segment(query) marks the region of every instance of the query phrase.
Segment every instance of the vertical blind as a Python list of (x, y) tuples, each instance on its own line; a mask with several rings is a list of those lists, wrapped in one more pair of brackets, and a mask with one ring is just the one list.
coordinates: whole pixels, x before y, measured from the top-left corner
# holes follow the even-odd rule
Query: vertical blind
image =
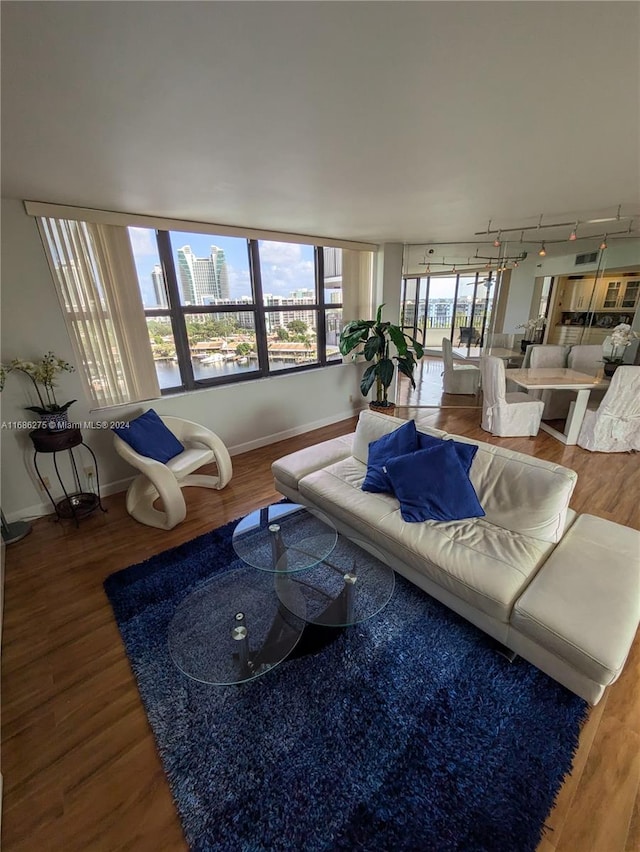
[(126, 227), (40, 217), (38, 223), (76, 357), (83, 368), (79, 371), (86, 391), (96, 409), (160, 397), (160, 392), (151, 351), (142, 301), (137, 283), (135, 266)]

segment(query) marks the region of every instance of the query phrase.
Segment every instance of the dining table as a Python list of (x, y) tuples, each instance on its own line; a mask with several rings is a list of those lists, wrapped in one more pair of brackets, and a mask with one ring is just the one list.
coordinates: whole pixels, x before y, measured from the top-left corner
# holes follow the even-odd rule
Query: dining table
[(546, 367), (548, 368), (521, 368), (504, 370), (506, 378), (525, 390), (534, 398), (541, 398), (543, 390), (570, 390), (576, 392), (576, 399), (571, 404), (565, 424), (564, 432), (559, 431), (543, 420), (540, 425), (540, 429), (567, 445), (575, 445), (577, 440), (592, 389), (608, 387), (609, 381), (606, 377), (590, 375), (568, 368)]
[(496, 346), (483, 348), (477, 347), (465, 348), (453, 348), (453, 357), (478, 364), (481, 356), (491, 356), (500, 358), (507, 364), (518, 364), (522, 362), (524, 357), (522, 350)]

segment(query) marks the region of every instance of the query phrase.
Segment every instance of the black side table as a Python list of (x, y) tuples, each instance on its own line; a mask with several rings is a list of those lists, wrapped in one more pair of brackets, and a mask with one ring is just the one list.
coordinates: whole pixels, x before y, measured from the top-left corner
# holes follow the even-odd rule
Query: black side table
[[(68, 428), (68, 429), (48, 431), (44, 429), (31, 431), (29, 435), (35, 448), (34, 465), (38, 477), (54, 508), (58, 520), (72, 518), (79, 527), (79, 520), (86, 517), (98, 508), (104, 512), (108, 511), (101, 505), (97, 460), (91, 448), (84, 443), (80, 428)], [(78, 447), (83, 447), (92, 457), (96, 483), (96, 493), (83, 491), (73, 450)], [(55, 471), (64, 495), (62, 500), (55, 501), (39, 469), (37, 461), (39, 453), (52, 454)], [(68, 490), (60, 473), (55, 454), (63, 451), (68, 451), (73, 479), (74, 490)]]

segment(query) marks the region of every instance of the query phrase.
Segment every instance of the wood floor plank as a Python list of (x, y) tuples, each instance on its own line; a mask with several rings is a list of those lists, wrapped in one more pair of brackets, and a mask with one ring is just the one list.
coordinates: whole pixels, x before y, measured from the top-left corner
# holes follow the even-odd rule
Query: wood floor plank
[[(104, 499), (107, 514), (96, 513), (76, 527), (40, 518), (29, 536), (7, 548), (2, 679), (2, 726), (4, 783), (3, 844), (4, 852), (114, 852), (118, 850), (184, 852), (186, 845), (137, 688), (102, 583), (112, 573), (186, 541), (278, 499), (270, 469), (273, 460), (308, 445), (353, 431), (354, 418), (235, 457), (233, 481), (221, 492), (189, 488), (185, 493), (188, 510), (186, 521), (170, 532), (138, 525), (126, 512), (123, 493)], [(638, 768), (633, 753), (638, 747), (640, 639), (636, 638), (626, 669), (586, 724), (572, 772), (561, 792), (538, 852), (636, 852), (639, 847)], [(543, 433), (534, 438), (497, 439), (482, 431), (477, 408), (420, 409), (405, 407), (400, 416), (424, 418), (430, 425), (567, 465), (579, 473), (571, 507), (640, 528), (640, 455), (592, 454), (578, 448), (568, 448)], [(588, 838), (606, 844), (597, 849)]]
[(604, 715), (598, 728), (598, 735), (591, 748), (578, 788), (573, 806), (563, 827), (560, 841), (556, 846), (558, 852), (614, 852), (625, 848), (633, 815), (640, 782), (640, 736), (614, 718)]
[(579, 746), (573, 761), (572, 769), (557, 797), (554, 807), (545, 822), (548, 829), (545, 833), (545, 838), (554, 849), (558, 841), (576, 795), (578, 787), (603, 715), (606, 705), (608, 696), (606, 694), (597, 706), (591, 709), (589, 716), (581, 731)]

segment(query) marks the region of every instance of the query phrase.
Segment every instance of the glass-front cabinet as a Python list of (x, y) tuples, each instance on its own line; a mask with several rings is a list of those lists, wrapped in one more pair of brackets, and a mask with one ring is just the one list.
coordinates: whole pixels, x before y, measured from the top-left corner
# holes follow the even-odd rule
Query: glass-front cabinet
[(621, 296), (622, 288), (622, 281), (612, 281), (608, 283), (605, 291), (602, 306), (604, 308), (616, 308), (616, 307)]
[(626, 282), (621, 299), (620, 308), (629, 308), (633, 309), (637, 306), (640, 293), (640, 280), (633, 280)]
[(627, 308), (634, 309), (637, 305), (640, 292), (640, 280), (632, 280), (624, 282), (619, 280), (608, 282), (605, 289), (601, 306), (604, 309), (610, 309)]

